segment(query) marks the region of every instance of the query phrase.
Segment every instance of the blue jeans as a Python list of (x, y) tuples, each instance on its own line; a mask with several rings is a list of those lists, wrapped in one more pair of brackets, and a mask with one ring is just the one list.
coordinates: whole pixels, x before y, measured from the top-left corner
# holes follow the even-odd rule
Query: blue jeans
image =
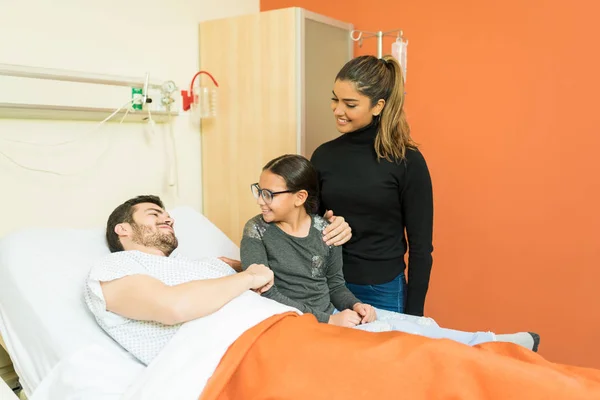
[[(376, 308), (377, 318), (374, 322), (358, 325), (353, 328), (357, 329), (372, 332), (398, 331), (427, 337), (435, 339), (448, 339), (471, 346), (487, 342), (492, 342), (496, 341), (496, 337), (494, 333), (490, 332), (468, 332), (442, 328), (433, 319), (425, 317), (420, 317), (383, 310)], [(334, 314), (340, 311), (334, 310)]]
[(346, 283), (347, 288), (362, 302), (371, 305), (376, 308), (390, 311), (398, 313), (403, 313), (405, 302), (406, 280), (403, 272), (391, 281), (383, 284), (373, 285), (363, 285)]

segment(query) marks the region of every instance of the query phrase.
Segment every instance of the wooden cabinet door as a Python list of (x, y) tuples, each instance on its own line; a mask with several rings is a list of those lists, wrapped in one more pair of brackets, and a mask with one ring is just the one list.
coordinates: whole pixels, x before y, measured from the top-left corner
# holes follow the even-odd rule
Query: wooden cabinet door
[(299, 153), (300, 105), (300, 61), (298, 19), (298, 9), (282, 9), (250, 15), (204, 22), (199, 25), (200, 68), (213, 74), (219, 83), (217, 117), (210, 119), (203, 119), (201, 124), (203, 183), (203, 213), (238, 245), (245, 222), (259, 212), (255, 201), (251, 194), (250, 185), (258, 180), (262, 168), (269, 160), (283, 154)]

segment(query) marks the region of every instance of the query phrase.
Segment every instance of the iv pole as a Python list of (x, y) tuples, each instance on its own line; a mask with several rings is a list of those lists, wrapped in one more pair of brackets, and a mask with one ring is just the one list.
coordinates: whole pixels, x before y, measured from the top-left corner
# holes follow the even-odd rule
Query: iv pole
[[(350, 36), (352, 40), (359, 43), (359, 47), (362, 47), (362, 43), (363, 39), (367, 39), (373, 37), (377, 37), (377, 57), (382, 59), (383, 53), (382, 55), (383, 41), (383, 37), (388, 36), (394, 36), (393, 33), (398, 38), (403, 38), (403, 31), (400, 29), (390, 31), (385, 32), (379, 31), (375, 32), (371, 32), (356, 30), (350, 31)], [(354, 37), (356, 33), (358, 36)], [(368, 36), (362, 36), (366, 34)]]

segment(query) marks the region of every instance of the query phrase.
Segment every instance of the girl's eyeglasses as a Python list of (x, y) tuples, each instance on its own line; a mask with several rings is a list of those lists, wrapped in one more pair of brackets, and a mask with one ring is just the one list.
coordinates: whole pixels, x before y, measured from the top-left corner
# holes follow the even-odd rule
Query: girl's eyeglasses
[(286, 193), (291, 193), (294, 191), (289, 190), (274, 192), (271, 191), (267, 189), (261, 189), (258, 184), (259, 183), (255, 183), (251, 185), (251, 189), (253, 196), (257, 199), (261, 196), (265, 203), (269, 204), (273, 201), (273, 197), (276, 195)]

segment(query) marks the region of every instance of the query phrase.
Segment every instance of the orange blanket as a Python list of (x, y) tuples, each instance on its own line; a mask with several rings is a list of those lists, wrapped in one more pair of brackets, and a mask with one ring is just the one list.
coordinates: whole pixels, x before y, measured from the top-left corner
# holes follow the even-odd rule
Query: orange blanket
[(448, 340), (438, 340), (397, 332), (373, 333), (318, 323), (312, 315), (283, 314), (269, 318), (245, 333), (231, 346), (203, 391), (200, 400), (266, 399), (411, 399), (457, 399), (466, 400), (499, 399), (503, 400), (518, 399), (528, 400), (543, 399), (600, 399), (600, 370), (561, 365), (549, 362), (537, 354), (516, 345), (507, 343), (488, 343), (471, 347)]

